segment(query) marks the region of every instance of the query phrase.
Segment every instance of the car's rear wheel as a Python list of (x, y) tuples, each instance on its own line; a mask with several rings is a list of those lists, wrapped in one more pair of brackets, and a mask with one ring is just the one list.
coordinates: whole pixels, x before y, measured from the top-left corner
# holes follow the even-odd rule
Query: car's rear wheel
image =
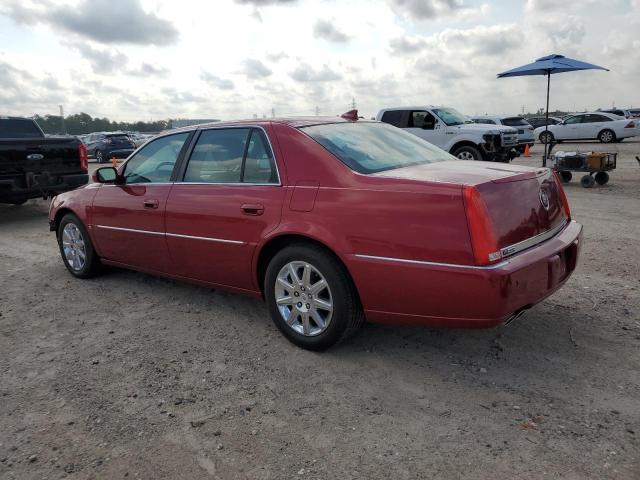
[(539, 136), (539, 140), (544, 144), (550, 143), (554, 141), (554, 136), (551, 132), (547, 131), (548, 132), (542, 132)]
[(598, 136), (598, 140), (602, 143), (611, 143), (616, 141), (616, 137), (614, 132), (613, 131), (609, 129), (604, 129), (606, 130), (601, 131)]
[(96, 150), (94, 155), (96, 159), (99, 164), (102, 164), (104, 161), (103, 153), (99, 150)]
[(482, 154), (477, 148), (467, 145), (456, 148), (452, 153), (452, 155), (462, 160), (472, 160), (479, 161), (483, 160)]
[(327, 348), (356, 331), (365, 320), (355, 288), (343, 265), (333, 256), (322, 248), (314, 245), (301, 243), (290, 246), (277, 253), (271, 260), (266, 270), (264, 290), (271, 317), (278, 328), (291, 342), (300, 347), (311, 350), (322, 350)]
[(96, 275), (99, 271), (100, 265), (99, 259), (95, 251), (88, 233), (82, 223), (76, 215), (69, 213), (62, 218), (58, 227), (57, 234), (60, 251), (64, 264), (71, 274), (79, 278), (89, 278)]

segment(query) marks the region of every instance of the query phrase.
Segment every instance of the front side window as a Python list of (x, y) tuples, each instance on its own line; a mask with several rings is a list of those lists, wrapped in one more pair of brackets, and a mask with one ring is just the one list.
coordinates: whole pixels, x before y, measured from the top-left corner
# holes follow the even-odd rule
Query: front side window
[(430, 113), (426, 111), (412, 111), (410, 118), (410, 123), (409, 127), (417, 128), (421, 128), (431, 130), (435, 129), (435, 117)]
[(362, 122), (324, 124), (305, 127), (300, 129), (321, 145), (351, 169), (359, 173), (368, 174), (416, 165), (457, 159), (455, 157), (412, 134), (384, 123)]
[(161, 137), (149, 143), (135, 154), (126, 164), (124, 174), (124, 179), (126, 184), (137, 183), (162, 183), (169, 182), (176, 162), (184, 143), (189, 136), (190, 132), (183, 133)]

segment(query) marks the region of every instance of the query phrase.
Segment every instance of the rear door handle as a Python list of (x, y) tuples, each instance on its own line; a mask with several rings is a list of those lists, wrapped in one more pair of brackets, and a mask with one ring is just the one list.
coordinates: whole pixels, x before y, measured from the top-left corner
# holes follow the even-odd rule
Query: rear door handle
[(159, 205), (159, 201), (158, 200), (150, 199), (145, 199), (143, 203), (145, 208), (150, 209), (157, 209)]
[(264, 206), (260, 204), (245, 204), (241, 206), (241, 208), (242, 212), (246, 215), (261, 216), (264, 212)]

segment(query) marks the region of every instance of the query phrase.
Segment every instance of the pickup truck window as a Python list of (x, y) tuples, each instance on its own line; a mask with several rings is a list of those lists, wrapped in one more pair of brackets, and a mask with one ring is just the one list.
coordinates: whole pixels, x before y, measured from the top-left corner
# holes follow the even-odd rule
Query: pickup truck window
[(33, 120), (27, 119), (0, 118), (0, 138), (43, 138), (44, 136), (41, 130)]
[(468, 118), (456, 110), (452, 108), (440, 108), (432, 110), (439, 118), (443, 120), (445, 124), (449, 126), (460, 125), (471, 122)]
[(382, 115), (381, 120), (382, 122), (387, 123), (399, 128), (406, 128), (407, 125), (403, 124), (403, 118), (405, 111), (399, 110), (393, 111), (387, 111)]
[(435, 117), (430, 113), (426, 111), (412, 111), (410, 117), (410, 122), (409, 127), (418, 128), (422, 128), (432, 130), (435, 128)]
[(346, 123), (325, 124), (306, 127), (300, 129), (316, 141), (351, 169), (359, 173), (368, 174), (421, 164), (425, 164), (456, 159), (449, 154), (427, 142), (403, 130), (391, 126), (385, 123), (352, 122)]

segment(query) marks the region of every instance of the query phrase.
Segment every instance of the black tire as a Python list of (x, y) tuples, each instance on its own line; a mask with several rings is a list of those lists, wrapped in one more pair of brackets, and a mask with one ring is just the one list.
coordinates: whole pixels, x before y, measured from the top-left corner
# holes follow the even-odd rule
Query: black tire
[(600, 185), (605, 185), (609, 180), (609, 174), (606, 172), (602, 171), (595, 173), (595, 182)]
[(544, 131), (540, 133), (539, 138), (540, 142), (544, 144), (551, 143), (555, 141), (555, 137), (554, 137), (553, 133), (549, 132), (550, 131), (544, 132)]
[[(60, 252), (63, 262), (70, 273), (76, 277), (81, 278), (91, 278), (99, 273), (101, 265), (98, 257), (93, 246), (89, 235), (83, 224), (75, 214), (67, 213), (61, 220), (57, 232), (57, 238)], [(63, 234), (65, 227), (69, 224), (75, 225), (80, 232), (84, 245), (85, 260), (81, 268), (75, 268), (71, 265), (64, 252), (63, 239)]]
[(572, 179), (572, 173), (569, 171), (560, 171), (559, 174), (560, 178), (563, 183), (569, 183)]
[(462, 160), (470, 160), (481, 161), (485, 159), (479, 149), (471, 146), (461, 146), (452, 151), (452, 155)]
[[(278, 252), (270, 261), (265, 274), (264, 291), (267, 305), (272, 319), (278, 328), (288, 340), (299, 347), (310, 350), (324, 350), (355, 333), (364, 322), (364, 316), (358, 295), (351, 279), (344, 267), (336, 258), (324, 249), (315, 245), (304, 243), (298, 243), (287, 247)], [(280, 311), (276, 301), (276, 284), (280, 271), (291, 262), (303, 262), (313, 266), (324, 278), (330, 290), (333, 312), (330, 320), (324, 330), (313, 336), (306, 335), (298, 332), (288, 325)]]
[(98, 163), (100, 164), (104, 163), (104, 157), (102, 151), (98, 150), (96, 150), (94, 155)]
[(581, 178), (580, 182), (582, 187), (586, 188), (590, 188), (594, 186), (595, 182), (594, 178), (590, 175), (585, 175)]
[(616, 141), (616, 137), (615, 133), (611, 130), (610, 129), (606, 129), (601, 131), (598, 135), (598, 140), (602, 143), (611, 143)]

